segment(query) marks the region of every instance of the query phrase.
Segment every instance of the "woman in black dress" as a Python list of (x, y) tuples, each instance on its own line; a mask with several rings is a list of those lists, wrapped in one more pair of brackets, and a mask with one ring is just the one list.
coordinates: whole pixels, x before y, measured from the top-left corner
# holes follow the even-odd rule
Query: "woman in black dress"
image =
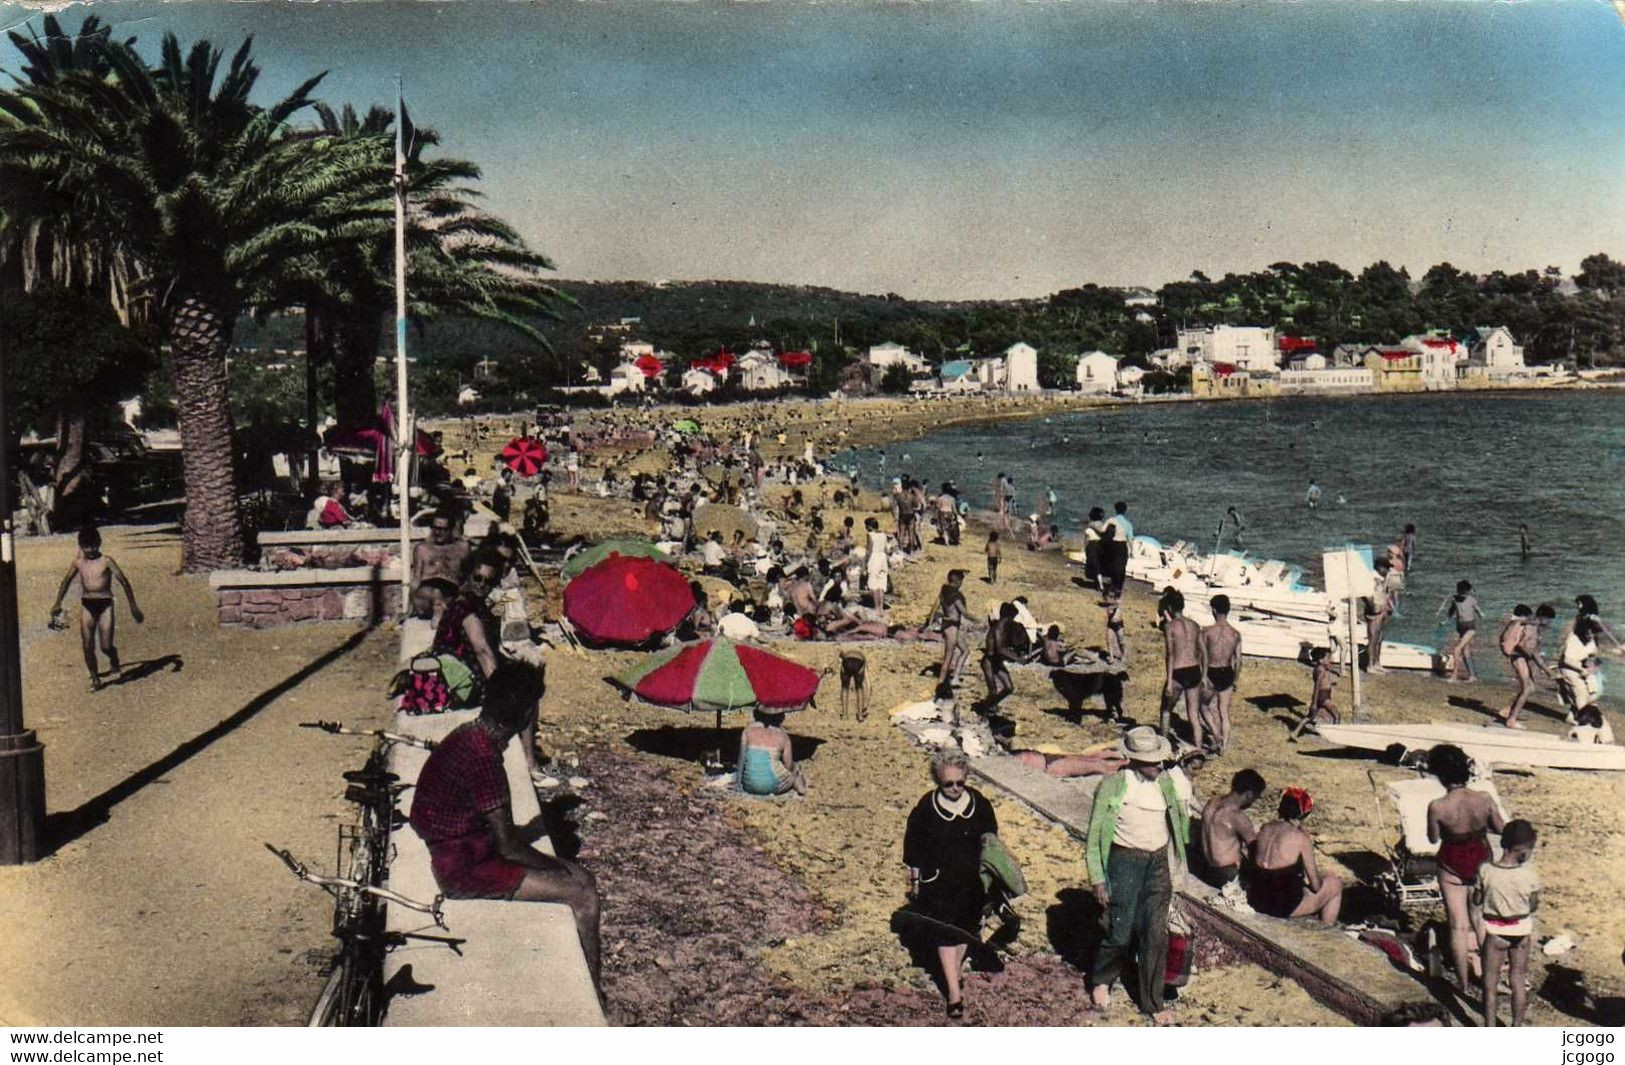
[[(985, 833), (997, 833), (997, 821), (991, 806), (981, 793), (967, 785), (968, 759), (956, 746), (939, 749), (932, 757), (932, 774), (937, 787), (918, 802), (908, 818), (903, 855), (909, 878), (909, 896), (925, 914), (979, 939), (985, 894), (980, 874), (982, 838)], [(960, 972), (969, 947), (960, 940), (936, 946), (945, 984), (947, 1016), (963, 1016)]]

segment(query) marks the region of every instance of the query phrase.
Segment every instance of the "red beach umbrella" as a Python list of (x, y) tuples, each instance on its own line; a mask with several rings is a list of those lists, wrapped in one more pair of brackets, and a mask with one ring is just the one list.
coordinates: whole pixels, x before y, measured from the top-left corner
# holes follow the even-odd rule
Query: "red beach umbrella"
[(547, 461), (548, 453), (544, 445), (539, 441), (530, 437), (521, 436), (513, 439), (506, 445), (501, 453), (501, 457), (506, 466), (520, 476), (527, 478), (535, 475)]
[(819, 688), (820, 675), (806, 666), (762, 650), (718, 637), (652, 656), (619, 676), (615, 682), (646, 702), (679, 709), (727, 711), (761, 708), (786, 711), (804, 708)]
[(615, 554), (581, 572), (565, 586), (563, 594), (565, 615), (581, 634), (597, 642), (624, 645), (640, 645), (655, 635), (671, 631), (695, 608), (695, 599), (686, 579), (674, 566), (652, 559)]

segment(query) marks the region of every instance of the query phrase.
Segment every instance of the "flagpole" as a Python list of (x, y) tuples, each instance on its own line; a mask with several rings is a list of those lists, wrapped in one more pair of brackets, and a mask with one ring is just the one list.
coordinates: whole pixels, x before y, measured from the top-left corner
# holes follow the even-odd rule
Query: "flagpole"
[(401, 592), (398, 612), (403, 616), (409, 608), (411, 599), (411, 539), (409, 483), (412, 457), (416, 442), (416, 431), (408, 404), (406, 345), (407, 314), (405, 233), (406, 192), (405, 175), (404, 128), (406, 118), (402, 81), (398, 75), (394, 170), (395, 209), (396, 383), (397, 401), (395, 478), (399, 524), (399, 557)]

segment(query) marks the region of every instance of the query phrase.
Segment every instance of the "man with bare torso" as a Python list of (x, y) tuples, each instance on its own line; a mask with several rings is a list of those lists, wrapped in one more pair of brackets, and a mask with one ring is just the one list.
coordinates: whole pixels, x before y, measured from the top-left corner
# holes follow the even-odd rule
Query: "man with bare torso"
[(411, 558), (413, 588), (432, 578), (440, 578), (458, 587), (463, 583), (463, 571), (470, 555), (470, 547), (467, 541), (456, 534), (452, 516), (439, 511), (430, 520), (430, 540), (414, 544)]
[(61, 604), (73, 580), (78, 577), (81, 587), (80, 629), (82, 649), (90, 677), (91, 691), (102, 689), (97, 656), (97, 643), (108, 658), (111, 672), (117, 675), (121, 668), (115, 643), (115, 614), (112, 584), (115, 578), (124, 590), (132, 616), (137, 623), (145, 621), (129, 581), (114, 559), (101, 553), (101, 538), (98, 529), (88, 525), (78, 533), (79, 551), (61, 582), (51, 613), (51, 627), (60, 627)]
[(1207, 866), (1209, 883), (1228, 894), (1233, 890), (1239, 890), (1239, 872), (1246, 851), (1256, 840), (1258, 833), (1246, 812), (1264, 792), (1265, 782), (1259, 773), (1249, 768), (1234, 774), (1230, 793), (1210, 799), (1201, 813), (1201, 845)]
[(1158, 610), (1165, 636), (1165, 684), (1159, 715), (1159, 730), (1164, 737), (1170, 736), (1172, 707), (1183, 697), (1187, 716), (1196, 746), (1202, 747), (1202, 729), (1199, 710), (1203, 677), (1200, 644), (1201, 629), (1195, 622), (1183, 616), (1184, 600), (1180, 592), (1169, 588), (1159, 601)]
[(1199, 724), (1193, 726), (1197, 745), (1202, 747), (1202, 726), (1206, 726), (1210, 734), (1210, 751), (1221, 755), (1227, 750), (1231, 721), (1230, 712), (1241, 666), (1241, 638), (1239, 632), (1227, 622), (1231, 603), (1226, 595), (1213, 596), (1210, 603), (1215, 623), (1201, 629), (1199, 640), (1204, 681)]

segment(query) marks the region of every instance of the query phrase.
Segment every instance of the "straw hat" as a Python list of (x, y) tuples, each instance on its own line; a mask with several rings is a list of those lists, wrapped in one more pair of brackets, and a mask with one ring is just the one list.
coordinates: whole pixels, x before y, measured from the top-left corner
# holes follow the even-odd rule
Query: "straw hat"
[(1131, 762), (1146, 763), (1161, 763), (1171, 758), (1172, 750), (1168, 740), (1150, 726), (1141, 726), (1129, 729), (1118, 746), (1119, 753)]

